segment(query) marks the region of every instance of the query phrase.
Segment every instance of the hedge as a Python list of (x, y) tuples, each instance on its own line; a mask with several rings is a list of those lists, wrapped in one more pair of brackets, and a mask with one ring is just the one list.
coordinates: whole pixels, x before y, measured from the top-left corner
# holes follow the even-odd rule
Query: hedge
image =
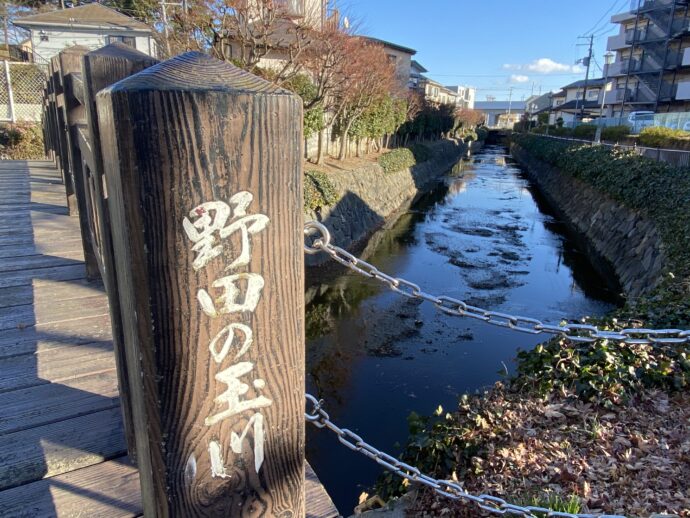
[(398, 171), (412, 167), (417, 163), (413, 153), (409, 148), (398, 148), (383, 154), (377, 159), (385, 174), (391, 174)]
[(338, 196), (335, 187), (332, 182), (328, 177), (326, 173), (319, 171), (306, 171), (304, 177), (304, 206), (305, 210), (317, 210), (325, 206), (332, 205), (338, 201)]
[(690, 143), (690, 132), (663, 127), (649, 127), (643, 129), (640, 133), (638, 139), (639, 144), (643, 146), (668, 148)]

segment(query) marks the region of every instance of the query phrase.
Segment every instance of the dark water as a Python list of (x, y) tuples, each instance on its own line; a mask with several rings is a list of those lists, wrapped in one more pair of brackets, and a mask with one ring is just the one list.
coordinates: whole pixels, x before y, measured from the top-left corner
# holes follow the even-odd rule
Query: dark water
[[(564, 228), (559, 224), (502, 147), (488, 147), (470, 161), (459, 163), (444, 185), (421, 201), (391, 228), (378, 235), (369, 260), (384, 272), (411, 280), (430, 293), (448, 295), (485, 308), (533, 317), (552, 323), (571, 318), (605, 313), (612, 308), (616, 297), (564, 233)], [(468, 319), (442, 315), (429, 303), (420, 304), (381, 288), (377, 282), (349, 274), (307, 290), (308, 390), (325, 399), (331, 418), (341, 426), (350, 429), (378, 448), (396, 455), (407, 436), (407, 417), (412, 411), (429, 415), (440, 405), (447, 409), (454, 409), (459, 394), (477, 391), (513, 372), (516, 350), (531, 348), (544, 338), (517, 333)], [(360, 493), (373, 485), (380, 471), (375, 463), (339, 444), (331, 433), (308, 426), (307, 457), (344, 516), (350, 515)]]

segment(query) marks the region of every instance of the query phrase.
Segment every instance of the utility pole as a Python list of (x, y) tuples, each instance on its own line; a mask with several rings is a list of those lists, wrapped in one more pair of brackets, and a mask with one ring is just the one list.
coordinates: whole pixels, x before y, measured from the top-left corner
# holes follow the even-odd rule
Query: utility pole
[(169, 38), (169, 32), (167, 12), (167, 6), (182, 7), (183, 11), (186, 13), (188, 7), (187, 0), (183, 0), (182, 2), (167, 2), (164, 0), (160, 0), (161, 10), (161, 16), (163, 25), (165, 44), (166, 45), (167, 57), (170, 58), (171, 56), (171, 50)]
[(584, 119), (586, 99), (587, 90), (591, 59), (592, 59), (593, 34), (589, 36), (589, 45), (588, 56), (582, 61), (586, 60), (586, 75), (583, 90), (583, 100), (581, 109), (580, 118), (582, 120)]

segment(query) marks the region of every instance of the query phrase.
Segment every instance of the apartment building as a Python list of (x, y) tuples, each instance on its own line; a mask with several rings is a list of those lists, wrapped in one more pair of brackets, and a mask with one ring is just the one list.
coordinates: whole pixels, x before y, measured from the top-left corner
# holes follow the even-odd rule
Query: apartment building
[(656, 112), (679, 111), (690, 111), (690, 25), (689, 0), (632, 0), (629, 11), (613, 15), (611, 22), (620, 25), (620, 32), (608, 39), (607, 49), (615, 53), (615, 61), (607, 67), (607, 75), (613, 87), (605, 95), (606, 116), (613, 117), (633, 111), (651, 110)]

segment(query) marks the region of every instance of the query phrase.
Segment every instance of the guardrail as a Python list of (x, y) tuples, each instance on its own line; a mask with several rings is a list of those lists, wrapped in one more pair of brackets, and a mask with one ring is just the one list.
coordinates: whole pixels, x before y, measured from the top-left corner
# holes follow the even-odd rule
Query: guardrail
[(660, 148), (656, 148), (605, 142), (599, 142), (575, 138), (536, 134), (531, 134), (540, 137), (577, 143), (577, 142), (593, 146), (600, 145), (608, 147), (632, 151), (642, 156), (661, 162), (665, 162), (677, 167), (690, 167), (690, 151)]

